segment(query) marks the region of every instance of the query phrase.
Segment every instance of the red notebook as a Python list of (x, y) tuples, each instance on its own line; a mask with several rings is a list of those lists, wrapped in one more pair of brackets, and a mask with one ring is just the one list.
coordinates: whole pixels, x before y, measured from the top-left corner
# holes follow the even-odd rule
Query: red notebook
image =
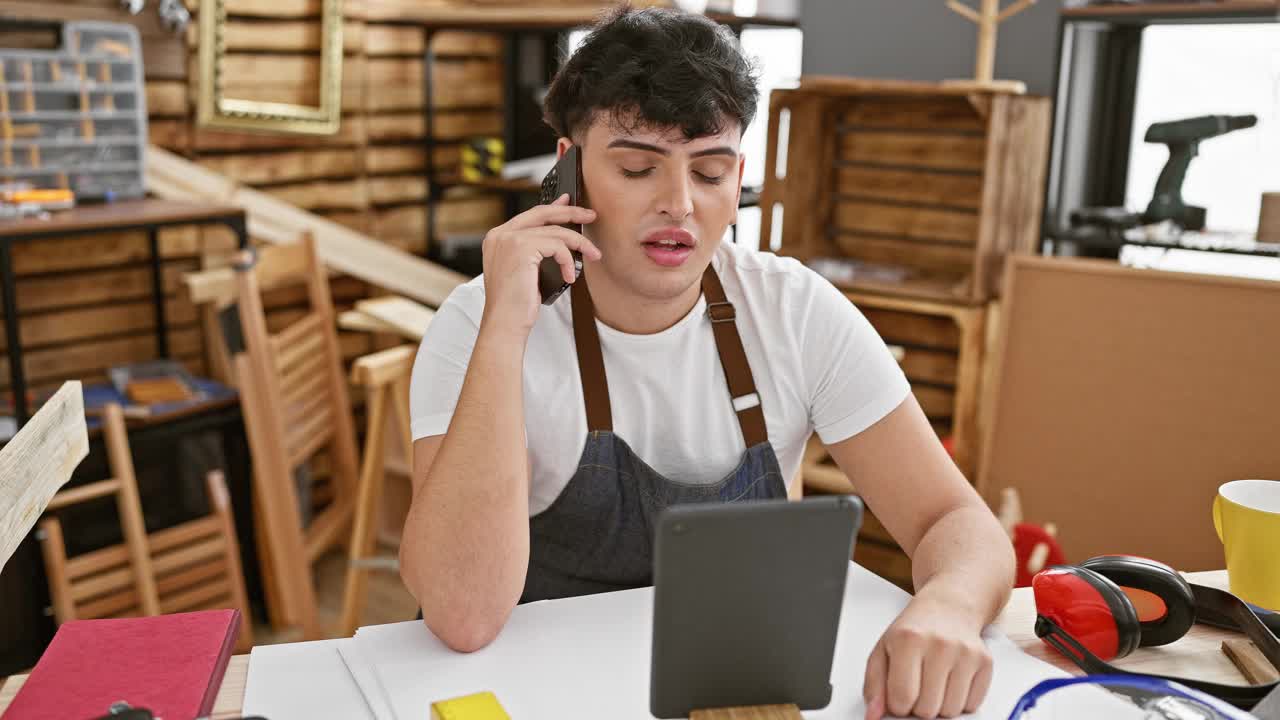
[(112, 703), (119, 701), (150, 710), (154, 716), (168, 720), (190, 720), (210, 713), (240, 629), (241, 615), (238, 610), (227, 609), (137, 618), (68, 621), (62, 625), (4, 715), (2, 720), (86, 720), (106, 715)]

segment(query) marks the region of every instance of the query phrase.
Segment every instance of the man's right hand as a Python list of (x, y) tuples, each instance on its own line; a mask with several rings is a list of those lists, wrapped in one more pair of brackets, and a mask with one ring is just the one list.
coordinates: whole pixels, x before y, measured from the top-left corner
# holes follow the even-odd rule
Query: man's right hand
[(602, 253), (582, 234), (561, 226), (565, 224), (589, 224), (597, 217), (593, 210), (568, 205), (567, 193), (550, 204), (536, 206), (516, 216), (506, 223), (489, 231), (483, 241), (483, 267), (486, 298), (481, 327), (487, 326), (491, 331), (514, 335), (524, 342), (535, 321), (542, 300), (538, 287), (539, 266), (544, 257), (554, 257), (560, 266), (565, 282), (572, 282), (577, 278), (571, 251), (579, 251), (586, 259), (599, 260)]

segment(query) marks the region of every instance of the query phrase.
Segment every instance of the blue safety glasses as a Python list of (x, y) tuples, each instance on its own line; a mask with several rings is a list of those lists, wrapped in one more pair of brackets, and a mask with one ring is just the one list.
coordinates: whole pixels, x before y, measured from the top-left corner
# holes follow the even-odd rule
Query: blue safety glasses
[[(1021, 697), (1009, 715), (1009, 720), (1051, 720), (1058, 717), (1080, 717), (1072, 712), (1081, 709), (1069, 698), (1058, 692), (1058, 702), (1047, 701), (1055, 692), (1069, 687), (1092, 686), (1102, 689), (1132, 704), (1134, 711), (1123, 716), (1151, 720), (1253, 720), (1253, 716), (1211, 696), (1178, 683), (1150, 677), (1119, 675), (1087, 675), (1082, 677), (1058, 678), (1043, 681), (1034, 686)], [(1042, 712), (1031, 712), (1039, 704)]]

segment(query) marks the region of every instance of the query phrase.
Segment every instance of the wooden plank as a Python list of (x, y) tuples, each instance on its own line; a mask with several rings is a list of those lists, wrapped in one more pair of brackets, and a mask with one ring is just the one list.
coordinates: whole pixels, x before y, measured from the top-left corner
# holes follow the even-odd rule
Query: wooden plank
[[(29, 382), (56, 380), (100, 374), (115, 365), (152, 359), (156, 357), (156, 339), (152, 333), (115, 339), (95, 341), (32, 351), (24, 354), (24, 364)], [(196, 328), (173, 331), (169, 333), (170, 354), (181, 356), (199, 353), (201, 348), (200, 332)], [(0, 364), (0, 387), (8, 387), (8, 362), (5, 358)]]
[[(30, 278), (26, 278), (16, 284), (17, 302), (21, 312), (30, 312), (113, 301), (125, 301), (151, 298), (153, 293), (151, 271), (148, 267), (136, 267), (125, 269), (96, 270)], [(174, 297), (180, 289), (182, 273), (196, 269), (197, 265), (194, 260), (176, 260), (164, 262), (162, 280), (166, 296)]]
[(981, 205), (983, 180), (979, 174), (898, 169), (869, 166), (846, 166), (835, 168), (835, 189), (838, 195), (960, 208), (977, 211)]
[[(257, 83), (245, 82), (228, 85), (225, 90), (227, 96), (235, 99), (268, 102), (278, 102), (315, 108), (320, 106), (319, 84), (285, 84), (277, 82), (272, 78)], [(365, 107), (365, 87), (356, 82), (344, 83), (340, 89), (339, 106), (344, 117), (359, 115)], [(192, 104), (193, 112), (195, 107), (193, 98)], [(283, 137), (277, 133), (274, 137)]]
[[(500, 136), (503, 128), (502, 115), (500, 111), (481, 110), (477, 111), (444, 111), (437, 114), (434, 121), (435, 136), (440, 139), (454, 140), (475, 136)], [(425, 123), (421, 112), (391, 113), (368, 116), (368, 138), (375, 142), (419, 139), (425, 137)]]
[[(51, 345), (142, 331), (155, 331), (155, 308), (151, 302), (128, 302), (73, 310), (64, 310), (19, 318), (19, 324), (24, 352)], [(166, 325), (171, 328), (192, 325), (198, 320), (192, 303), (176, 298), (166, 302)], [(0, 350), (7, 344), (0, 338)]]
[(343, 116), (337, 134), (319, 136), (252, 133), (202, 129), (187, 133), (187, 124), (180, 121), (159, 121), (148, 124), (152, 142), (163, 147), (187, 147), (197, 150), (225, 150), (242, 151), (254, 149), (276, 149), (310, 147), (346, 147), (363, 145), (366, 140), (364, 116), (360, 115)]
[(910, 380), (945, 385), (955, 385), (958, 360), (956, 354), (951, 352), (921, 348), (909, 348), (904, 351), (900, 364), (905, 374)]
[(1229, 639), (1222, 641), (1222, 650), (1231, 660), (1248, 682), (1255, 685), (1273, 683), (1280, 679), (1280, 673), (1252, 641), (1241, 638), (1239, 639)]
[(943, 419), (953, 417), (955, 410), (955, 391), (952, 389), (917, 383), (912, 383), (912, 390), (920, 404), (926, 416), (931, 419)]
[(95, 597), (118, 591), (127, 587), (132, 587), (134, 582), (134, 575), (131, 567), (123, 567), (99, 572), (88, 578), (73, 583), (71, 587), (71, 596), (73, 603), (77, 605)]
[[(500, 197), (493, 194), (471, 198), (446, 200), (436, 205), (436, 230), (437, 236), (455, 232), (460, 233), (483, 232), (504, 222), (505, 208)], [(419, 237), (424, 236), (426, 224), (426, 211), (423, 207), (408, 206), (379, 211), (375, 215), (375, 230), (378, 237), (385, 238), (405, 235)]]
[(877, 331), (886, 341), (908, 347), (922, 347), (955, 350), (959, 347), (960, 335), (958, 327), (950, 318), (931, 315), (870, 307), (865, 305), (859, 305), (860, 310)]
[(293, 184), (272, 186), (262, 189), (264, 193), (296, 207), (310, 210), (319, 209), (341, 209), (356, 210), (368, 207), (368, 191), (364, 177), (347, 180), (319, 180)]
[[(225, 7), (227, 14), (233, 16), (259, 17), (266, 18), (312, 18), (320, 16), (322, 8), (321, 0), (275, 0), (269, 4), (264, 4), (257, 0), (226, 0)], [(344, 4), (344, 18), (353, 4), (348, 0)]]
[(355, 305), (357, 310), (395, 328), (405, 339), (420, 341), (425, 334), (427, 328), (434, 317), (435, 312), (422, 304), (398, 296), (391, 296), (357, 301)]
[(317, 214), (343, 227), (361, 234), (367, 235), (371, 233), (373, 225), (372, 218), (366, 210), (355, 211), (344, 211), (320, 210)]
[(208, 155), (198, 159), (201, 166), (246, 184), (284, 183), (304, 180), (353, 177), (362, 173), (361, 162), (358, 152), (353, 149), (318, 149), (314, 150), (287, 150), (279, 152), (261, 152), (221, 155)]
[(973, 246), (977, 243), (979, 216), (971, 212), (947, 210), (870, 202), (843, 200), (836, 202), (834, 213), (834, 225), (841, 230), (846, 231), (887, 235), (931, 242)]
[(314, 362), (310, 362), (282, 376), (281, 381), (282, 402), (286, 408), (294, 407), (304, 404), (314, 397), (324, 399), (325, 385), (328, 381), (325, 365), (322, 357)]
[(333, 425), (334, 419), (331, 404), (324, 403), (302, 424), (287, 427), (285, 446), (290, 467), (295, 467), (331, 441), (334, 432)]
[[(494, 60), (475, 59), (471, 60), (440, 60), (433, 64), (432, 81), (433, 102), (438, 110), (458, 107), (501, 106), (503, 99), (503, 81), (500, 64)], [(392, 110), (419, 109), (423, 107), (423, 64), (421, 58), (375, 58), (368, 61), (366, 85), (367, 108), (374, 112)]]
[(230, 586), (224, 578), (221, 582), (210, 582), (165, 598), (161, 602), (161, 612), (168, 614), (188, 611), (203, 606), (210, 601), (221, 598), (226, 601), (225, 607), (231, 607)]
[(73, 471), (89, 452), (81, 383), (72, 381), (67, 383), (42, 406), (0, 451), (0, 568), (4, 565), (18, 545), (26, 536), (52, 497), (70, 478)]
[(1003, 258), (1009, 254), (1032, 254), (1039, 248), (1052, 109), (1047, 98), (1001, 96), (993, 99), (990, 144), (994, 150), (987, 160), (987, 184), (984, 190), (984, 221), (978, 237), (978, 257), (975, 263), (975, 299), (997, 297), (1002, 289)]
[[(150, 247), (144, 232), (113, 233), (46, 239), (35, 242), (16, 243), (12, 247), (12, 260), (16, 275), (66, 271), (148, 261), (150, 257)], [(159, 249), (163, 258), (193, 257), (200, 253), (200, 235), (194, 228), (166, 228), (159, 234)]]
[[(415, 171), (420, 172), (424, 171), (426, 164), (425, 150), (420, 143), (405, 145), (374, 145), (367, 148), (365, 156), (365, 169), (371, 175)], [(437, 168), (449, 168), (458, 165), (460, 158), (460, 148), (455, 145), (443, 145), (436, 148), (434, 152), (434, 161)]]
[[(251, 21), (231, 17), (226, 23), (223, 34), (223, 41), (226, 51), (233, 53), (248, 51), (291, 52), (319, 52), (322, 46), (322, 29), (319, 19), (278, 19)], [(366, 26), (363, 21), (347, 19), (343, 24), (343, 44), (344, 54), (358, 53), (364, 46)], [(198, 45), (198, 23), (192, 23), (188, 28), (188, 43), (193, 48)]]
[(340, 312), (337, 319), (339, 328), (346, 330), (376, 333), (398, 333), (395, 327), (355, 310)]
[[(300, 391), (292, 393), (298, 398), (292, 403), (287, 400), (282, 400), (282, 406), (285, 425), (288, 428), (296, 428), (314, 420), (317, 415), (330, 415), (332, 407), (332, 400), (322, 389), (319, 393), (304, 394)], [(324, 374), (318, 375), (314, 373), (309, 374), (309, 378), (322, 377), (327, 383), (327, 369)], [(308, 379), (308, 374), (299, 373), (299, 378)], [(282, 386), (282, 396), (286, 394), (286, 390)]]
[(210, 515), (150, 534), (149, 543), (152, 553), (159, 555), (177, 547), (185, 545), (201, 538), (218, 534), (220, 525), (216, 517)]
[(840, 123), (845, 126), (891, 130), (909, 130), (952, 131), (982, 134), (986, 129), (986, 121), (975, 111), (966, 98), (950, 96), (924, 97), (894, 97), (882, 95), (871, 95), (854, 99), (850, 108), (840, 113)]
[(162, 81), (148, 81), (145, 85), (146, 108), (149, 117), (169, 116), (184, 117), (187, 110), (187, 86), (186, 82)]
[(868, 262), (902, 266), (962, 277), (972, 272), (974, 257), (973, 249), (961, 246), (882, 237), (850, 232), (837, 232), (832, 239), (845, 257)]
[(463, 275), (404, 253), (375, 240), (258, 192), (229, 184), (224, 178), (158, 148), (149, 148), (147, 155), (147, 178), (149, 187), (160, 196), (203, 200), (216, 195), (248, 209), (250, 233), (269, 242), (296, 242), (303, 232), (309, 232), (315, 237), (321, 258), (330, 267), (392, 291), (437, 307), (453, 289), (467, 279)]
[(184, 152), (189, 149), (192, 141), (189, 123), (181, 119), (168, 119), (154, 118), (149, 120), (147, 126), (149, 144), (177, 152)]
[(767, 705), (696, 710), (690, 713), (690, 720), (804, 720), (797, 705), (791, 704), (782, 704), (780, 705)]
[[(228, 97), (238, 97), (231, 90), (242, 87), (250, 87), (268, 78), (271, 85), (305, 87), (318, 87), (321, 76), (321, 58), (317, 55), (299, 55), (248, 52), (244, 53), (229, 53), (223, 57), (220, 66), (220, 80)], [(342, 88), (361, 86), (366, 75), (366, 60), (361, 56), (344, 58), (342, 65)], [(198, 60), (194, 55), (191, 59), (193, 76), (199, 74), (194, 69)]]
[(427, 182), (424, 176), (416, 175), (407, 175), (405, 176), (392, 176), (370, 177), (368, 181), (368, 200), (373, 205), (382, 205), (411, 202), (418, 202), (427, 199)]
[(197, 565), (157, 578), (157, 588), (163, 604), (165, 597), (179, 590), (204, 581), (224, 576), (227, 571), (225, 560), (213, 560)]
[(919, 168), (982, 171), (986, 157), (986, 142), (982, 137), (916, 132), (854, 132), (841, 133), (839, 140), (839, 157), (841, 161)]
[[(420, 27), (371, 23), (365, 29), (364, 46), (366, 54), (371, 57), (395, 55), (411, 55), (420, 58), (424, 52), (424, 32)], [(449, 31), (437, 31), (432, 39), (431, 46), (436, 57), (446, 57), (450, 55), (500, 55), (502, 51), (501, 36), (495, 34)]]

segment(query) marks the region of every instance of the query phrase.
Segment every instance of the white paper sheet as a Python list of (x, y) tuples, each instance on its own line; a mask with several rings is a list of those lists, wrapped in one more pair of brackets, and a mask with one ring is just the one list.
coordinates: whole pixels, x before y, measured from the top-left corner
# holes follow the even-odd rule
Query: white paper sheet
[(355, 641), (346, 639), (259, 646), (251, 650), (242, 715), (260, 715), (271, 720), (315, 720), (319, 718), (342, 718), (346, 720), (373, 720), (372, 713), (339, 653), (339, 649)]
[(394, 716), (379, 681), (376, 676), (373, 664), (368, 660), (359, 643), (357, 639), (338, 646), (338, 652), (352, 677), (369, 708), (374, 720), (394, 720)]
[[(374, 641), (365, 649), (386, 648), (367, 652), (397, 720), (422, 720), (433, 701), (488, 690), (494, 692), (513, 719), (554, 717), (559, 720), (613, 718), (649, 718), (649, 671), (653, 593), (651, 588), (524, 605), (515, 609), (499, 637), (489, 647), (472, 654), (451, 653), (418, 622), (362, 629), (359, 637)], [(826, 709), (804, 713), (811, 720), (860, 719), (865, 713), (861, 692), (866, 659), (881, 633), (905, 606), (910, 596), (859, 566), (851, 564), (832, 674), (834, 698)], [(1019, 697), (1039, 680), (1066, 675), (1061, 671), (1022, 652), (999, 631), (989, 630), (986, 637), (995, 660), (992, 686), (984, 706), (972, 717), (1004, 720)], [(1093, 692), (1099, 702), (1111, 707), (1112, 699)]]

